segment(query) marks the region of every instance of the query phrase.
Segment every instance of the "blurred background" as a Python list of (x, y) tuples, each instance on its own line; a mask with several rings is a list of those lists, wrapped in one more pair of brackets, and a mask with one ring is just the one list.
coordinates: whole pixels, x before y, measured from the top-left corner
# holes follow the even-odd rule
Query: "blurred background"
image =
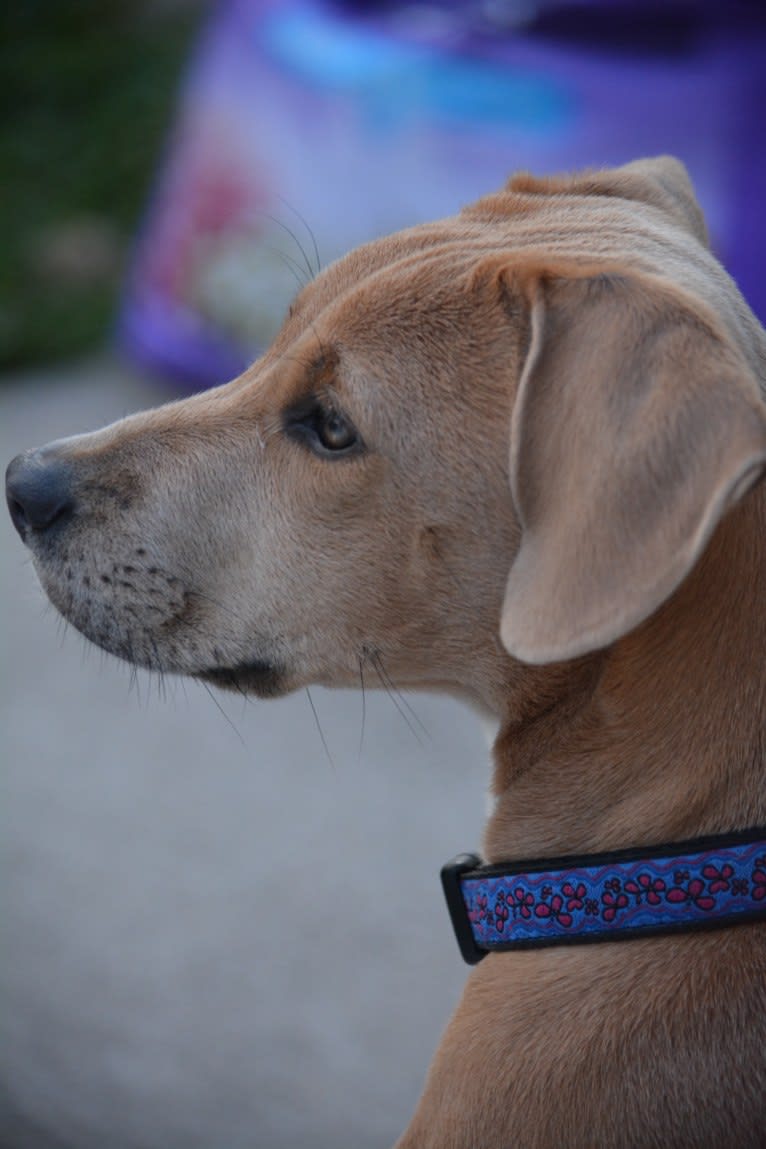
[[(29, 0), (0, 12), (0, 435), (4, 456), (234, 376), (269, 342), (298, 286), (360, 241), (456, 210), (521, 168), (543, 173), (671, 151), (687, 163), (719, 255), (762, 320), (766, 317), (766, 140), (766, 16), (760, 2), (503, 0), (451, 3), (136, 0)], [(88, 648), (46, 608), (21, 544), (3, 520), (0, 548), (3, 614), (0, 1002), (0, 1149), (293, 1149), (365, 1149), (392, 1143), (413, 1110), (429, 1058), (465, 977), (438, 890), (437, 871), (446, 857), (478, 844), (489, 775), (486, 743), (473, 715), (442, 699), (367, 696), (317, 690), (275, 703), (246, 705), (178, 681), (167, 689)]]

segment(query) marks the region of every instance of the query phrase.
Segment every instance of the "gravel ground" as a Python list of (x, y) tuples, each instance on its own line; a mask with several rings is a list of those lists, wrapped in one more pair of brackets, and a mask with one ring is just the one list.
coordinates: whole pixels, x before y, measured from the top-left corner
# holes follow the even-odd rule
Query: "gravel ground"
[[(0, 699), (2, 741), (2, 959), (0, 963), (0, 1149), (373, 1149), (393, 1142), (413, 1110), (429, 1059), (465, 977), (441, 899), (437, 870), (446, 857), (478, 844), (488, 772), (485, 742), (474, 715), (446, 699), (411, 697), (419, 721), (407, 723), (386, 694), (368, 695), (361, 752), (361, 699), (354, 693), (311, 691), (332, 760), (325, 755), (306, 692), (278, 702), (248, 704), (177, 680), (161, 698), (157, 682), (91, 649), (45, 605), (25, 552), (5, 518), (1, 544), (5, 668)], [(100, 424), (167, 397), (127, 369), (109, 360), (4, 381), (0, 392), (0, 435), (5, 461), (25, 447)]]

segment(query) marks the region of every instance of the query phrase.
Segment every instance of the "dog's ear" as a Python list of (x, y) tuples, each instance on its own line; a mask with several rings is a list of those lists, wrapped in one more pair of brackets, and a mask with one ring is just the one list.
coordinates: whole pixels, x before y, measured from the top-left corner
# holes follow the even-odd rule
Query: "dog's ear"
[(675, 590), (696, 562), (722, 515), (762, 475), (766, 464), (766, 407), (749, 366), (716, 323), (685, 296), (644, 277), (547, 278), (537, 275), (519, 285), (531, 300), (531, 340), (512, 415), (510, 470), (512, 493), (522, 529), (521, 544), (509, 573), (500, 634), (508, 652), (526, 662), (543, 663), (575, 657), (613, 642), (643, 621)]
[(509, 191), (545, 195), (569, 195), (594, 196), (624, 199), (646, 204), (659, 209), (703, 243), (708, 246), (707, 226), (687, 171), (683, 163), (674, 157), (665, 155), (631, 162), (620, 167), (579, 172), (572, 175), (536, 177), (526, 173), (519, 173), (511, 178), (507, 186)]

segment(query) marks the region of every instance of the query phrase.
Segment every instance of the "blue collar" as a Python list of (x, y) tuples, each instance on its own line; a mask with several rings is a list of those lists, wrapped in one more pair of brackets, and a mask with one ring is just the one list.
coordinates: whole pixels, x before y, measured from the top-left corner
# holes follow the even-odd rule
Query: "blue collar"
[(672, 844), (589, 855), (513, 861), (485, 866), (475, 854), (461, 854), (442, 868), (443, 886), (461, 954), (469, 964), (475, 964), (489, 952), (524, 949), (554, 945), (623, 940), (660, 934), (717, 928), (766, 919), (766, 826)]

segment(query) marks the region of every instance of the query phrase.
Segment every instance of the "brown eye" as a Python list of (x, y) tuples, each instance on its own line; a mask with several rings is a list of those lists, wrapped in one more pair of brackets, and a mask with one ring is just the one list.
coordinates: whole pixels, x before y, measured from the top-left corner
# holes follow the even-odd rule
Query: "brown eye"
[(354, 456), (364, 451), (364, 445), (359, 434), (351, 421), (336, 408), (324, 403), (313, 397), (308, 403), (304, 402), (288, 410), (285, 415), (284, 428), (288, 437), (301, 443), (316, 454), (325, 458)]
[(318, 412), (315, 425), (317, 437), (322, 447), (326, 450), (331, 452), (346, 451), (356, 444), (357, 438), (356, 432), (352, 425), (341, 415), (337, 411), (329, 410)]

